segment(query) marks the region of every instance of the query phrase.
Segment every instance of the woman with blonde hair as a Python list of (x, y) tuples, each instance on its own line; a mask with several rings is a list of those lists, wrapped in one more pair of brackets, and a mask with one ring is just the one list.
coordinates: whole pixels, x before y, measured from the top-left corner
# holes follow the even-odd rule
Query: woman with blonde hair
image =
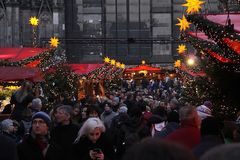
[(83, 125), (79, 131), (78, 135), (74, 143), (73, 149), (73, 153), (74, 159), (89, 160), (105, 160), (112, 159), (113, 155), (113, 148), (110, 144), (105, 134), (105, 127), (102, 121), (98, 118), (90, 118), (85, 121)]
[(27, 109), (28, 106), (32, 101), (34, 97), (32, 93), (32, 83), (28, 81), (24, 81), (20, 89), (15, 92), (12, 96), (10, 102), (14, 107), (13, 111), (11, 115), (11, 118), (17, 120), (18, 122), (22, 120), (23, 118), (23, 114), (22, 116), (23, 111)]

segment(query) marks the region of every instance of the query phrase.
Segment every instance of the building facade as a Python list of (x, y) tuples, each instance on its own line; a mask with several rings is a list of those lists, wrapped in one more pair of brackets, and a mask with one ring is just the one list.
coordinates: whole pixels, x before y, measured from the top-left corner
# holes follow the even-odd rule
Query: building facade
[[(48, 40), (53, 36), (59, 37), (61, 41), (61, 45), (66, 51), (69, 63), (97, 63), (102, 62), (102, 57), (108, 56), (126, 64), (139, 64), (143, 59), (149, 64), (155, 64), (165, 66), (172, 65), (175, 57), (177, 56), (176, 49), (180, 41), (178, 40), (179, 32), (179, 28), (174, 24), (178, 23), (177, 18), (182, 16), (185, 8), (180, 5), (186, 1), (182, 0), (0, 0), (0, 47), (31, 47), (33, 38), (32, 29), (28, 21), (31, 16), (38, 16), (40, 23), (37, 29), (38, 46), (43, 47), (48, 46)], [(203, 12), (219, 12), (220, 5), (218, 0), (213, 0), (205, 3), (203, 7)]]

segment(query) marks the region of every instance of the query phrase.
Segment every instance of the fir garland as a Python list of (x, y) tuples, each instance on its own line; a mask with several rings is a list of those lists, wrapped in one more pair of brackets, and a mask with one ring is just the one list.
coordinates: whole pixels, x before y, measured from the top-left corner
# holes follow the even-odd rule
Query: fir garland
[(221, 49), (222, 50), (221, 55), (225, 57), (230, 59), (234, 59), (236, 61), (240, 62), (240, 55), (237, 53), (224, 42), (224, 38), (228, 38), (235, 41), (239, 41), (240, 43), (240, 35), (239, 35), (228, 27), (229, 26), (223, 26), (215, 23), (203, 17), (202, 15), (192, 14), (193, 15), (188, 15), (187, 18), (188, 21), (193, 23), (196, 27), (198, 29), (206, 34), (210, 39), (214, 40)]

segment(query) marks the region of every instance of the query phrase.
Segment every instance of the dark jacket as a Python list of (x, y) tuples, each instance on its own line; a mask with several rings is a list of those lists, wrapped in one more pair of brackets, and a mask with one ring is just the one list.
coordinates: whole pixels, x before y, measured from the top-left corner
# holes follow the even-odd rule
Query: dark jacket
[(63, 152), (61, 149), (61, 148), (54, 144), (49, 144), (47, 151), (45, 156), (44, 156), (40, 146), (38, 144), (35, 138), (34, 138), (30, 135), (24, 139), (22, 143), (18, 145), (18, 152), (19, 160), (63, 160), (62, 157)]
[(90, 150), (92, 150), (96, 148), (100, 148), (102, 151), (104, 155), (104, 159), (107, 160), (112, 160), (113, 158), (113, 148), (111, 144), (109, 143), (108, 139), (104, 133), (102, 133), (100, 137), (97, 141), (96, 143), (92, 143), (88, 138), (87, 136), (80, 138), (79, 142), (73, 145), (73, 159), (76, 160), (92, 160), (89, 154)]
[(165, 137), (174, 131), (178, 128), (179, 128), (179, 124), (175, 122), (171, 122), (167, 123), (167, 125), (160, 131), (156, 131), (154, 137), (162, 138)]
[(78, 131), (79, 131), (79, 127), (77, 125), (73, 124), (68, 124), (70, 125), (60, 125), (55, 127), (51, 132), (51, 143), (57, 144), (59, 146), (64, 149), (64, 157), (67, 159), (70, 153), (71, 148), (74, 141), (77, 137)]
[(221, 136), (213, 135), (206, 135), (202, 137), (201, 140), (200, 144), (195, 147), (192, 151), (193, 151), (193, 153), (198, 160), (204, 153), (212, 148), (213, 148), (219, 145), (223, 144), (223, 140), (219, 137)]
[(23, 118), (23, 114), (22, 116), (23, 111), (27, 109), (28, 104), (31, 103), (34, 98), (35, 97), (31, 94), (28, 94), (23, 100), (22, 102), (18, 102), (16, 99), (15, 94), (17, 93), (14, 93), (11, 98), (10, 103), (15, 105), (11, 114), (11, 119), (14, 119), (18, 121), (19, 123)]
[(15, 142), (11, 139), (10, 138), (0, 134), (0, 152), (1, 150), (0, 156), (0, 160), (18, 160), (17, 152), (17, 148)]

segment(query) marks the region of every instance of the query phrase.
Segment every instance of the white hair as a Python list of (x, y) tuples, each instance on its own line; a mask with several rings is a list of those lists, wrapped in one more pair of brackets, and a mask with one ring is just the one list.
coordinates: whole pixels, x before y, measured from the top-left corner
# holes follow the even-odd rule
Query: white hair
[(80, 139), (82, 136), (86, 136), (87, 135), (96, 128), (100, 128), (101, 132), (105, 132), (105, 127), (102, 121), (98, 118), (92, 117), (94, 118), (89, 118), (85, 121), (83, 125), (80, 129), (78, 133), (78, 135), (74, 142), (75, 143), (77, 143)]
[(32, 108), (39, 110), (41, 110), (42, 106), (42, 102), (40, 98), (36, 98), (32, 100)]

